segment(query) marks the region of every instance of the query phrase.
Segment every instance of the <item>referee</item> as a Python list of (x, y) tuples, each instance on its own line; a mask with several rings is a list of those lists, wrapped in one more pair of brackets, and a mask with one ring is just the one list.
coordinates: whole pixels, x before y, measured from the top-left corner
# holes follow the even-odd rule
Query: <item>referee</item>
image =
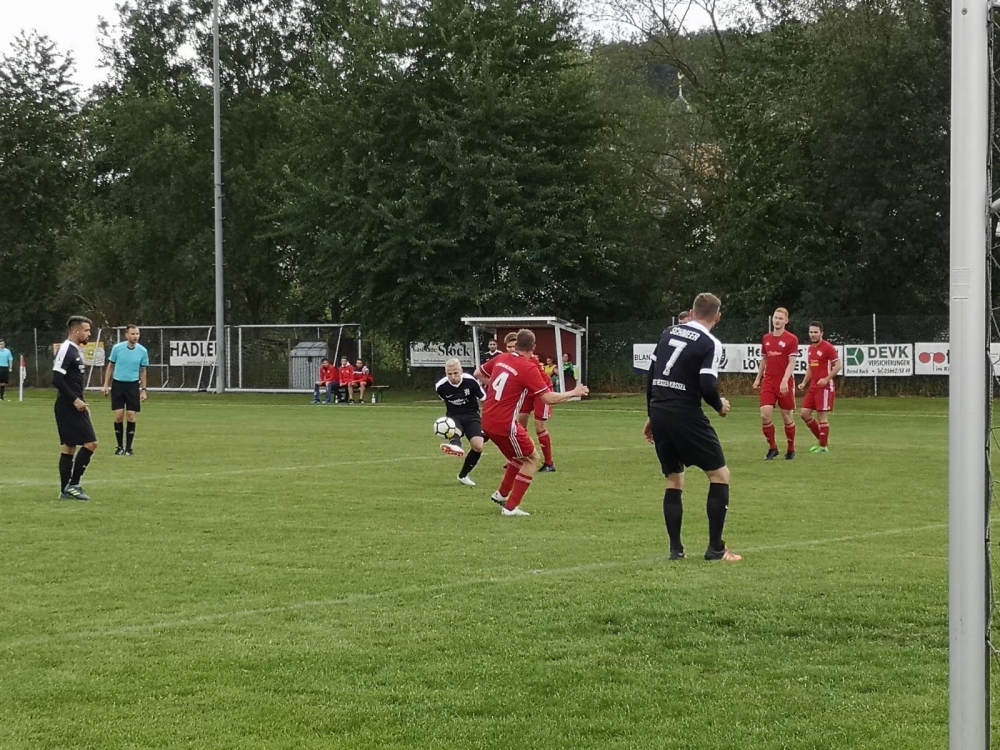
[(7, 349), (4, 340), (0, 338), (0, 401), (5, 400), (5, 391), (9, 383), (10, 374), (13, 364), (13, 355), (11, 351)]
[(91, 500), (80, 485), (84, 473), (98, 445), (96, 436), (90, 417), (89, 407), (84, 399), (83, 376), (86, 367), (79, 347), (89, 341), (91, 330), (91, 320), (82, 316), (72, 316), (68, 322), (68, 337), (60, 346), (53, 363), (53, 383), (58, 391), (54, 412), (61, 445), (61, 453), (59, 465), (61, 494), (59, 499)]
[(702, 399), (724, 418), (730, 411), (730, 403), (719, 395), (717, 366), (722, 354), (722, 345), (710, 332), (720, 319), (721, 300), (713, 294), (703, 293), (695, 298), (691, 319), (664, 331), (652, 357), (647, 384), (648, 418), (643, 430), (646, 440), (654, 445), (667, 485), (663, 501), (663, 513), (670, 541), (670, 559), (679, 561), (685, 557), (681, 536), (683, 510), (682, 497), (686, 466), (696, 466), (706, 472), (710, 483), (707, 502), (709, 544), (704, 556), (706, 560), (740, 561), (742, 557), (728, 550), (722, 537), (728, 509), (730, 475), (718, 436), (701, 407)]
[[(141, 410), (141, 404), (147, 399), (147, 370), (149, 363), (148, 353), (145, 347), (139, 343), (140, 331), (138, 325), (132, 324), (126, 328), (126, 341), (120, 342), (112, 348), (106, 370), (103, 391), (104, 396), (111, 395), (111, 405), (115, 415), (114, 426), (117, 444), (115, 455), (134, 456), (133, 445), (135, 436), (137, 415)], [(127, 426), (123, 424), (127, 411)], [(123, 447), (123, 427), (125, 440)]]

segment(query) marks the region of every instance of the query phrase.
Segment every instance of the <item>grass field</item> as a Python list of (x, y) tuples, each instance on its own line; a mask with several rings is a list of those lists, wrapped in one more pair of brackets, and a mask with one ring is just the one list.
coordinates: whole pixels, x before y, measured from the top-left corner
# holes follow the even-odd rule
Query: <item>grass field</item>
[(93, 502), (58, 501), (57, 441), (49, 392), (0, 406), (1, 596), (0, 603), (0, 748), (657, 748), (705, 750), (939, 748), (947, 746), (947, 402), (930, 400), (844, 400), (834, 416), (831, 455), (809, 455), (812, 438), (800, 424), (799, 459), (766, 463), (755, 406), (745, 399), (718, 426), (734, 476), (727, 542), (746, 557), (742, 564), (706, 563), (705, 478), (691, 474), (685, 494), (687, 561), (670, 564), (661, 510), (663, 480), (651, 450), (640, 437), (645, 405), (637, 396), (560, 406), (552, 423), (557, 474), (538, 476), (524, 503), (531, 518), (503, 518), (488, 497), (500, 480), (502, 459), (489, 446), (469, 489), (454, 480), (461, 461), (440, 455), (430, 424), (443, 411), (429, 400), (348, 407), (313, 407), (306, 397), (154, 396), (140, 418), (136, 458), (114, 458), (110, 411), (102, 397), (92, 398), (101, 447), (83, 483)]

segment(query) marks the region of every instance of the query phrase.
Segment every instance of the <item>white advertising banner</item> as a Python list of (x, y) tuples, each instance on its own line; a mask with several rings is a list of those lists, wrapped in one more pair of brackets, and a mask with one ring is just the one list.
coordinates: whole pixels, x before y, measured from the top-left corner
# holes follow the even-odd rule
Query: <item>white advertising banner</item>
[(844, 374), (848, 376), (889, 377), (912, 376), (914, 372), (913, 344), (867, 344), (863, 345), (845, 345)]
[(178, 340), (169, 342), (169, 365), (174, 366), (212, 366), (216, 364), (216, 351), (215, 340), (203, 341)]
[(461, 361), (463, 367), (471, 368), (476, 366), (472, 342), (462, 342), (454, 344), (411, 342), (409, 357), (411, 367), (444, 367), (448, 359), (457, 358)]
[[(762, 346), (758, 344), (723, 344), (723, 354), (719, 369), (720, 373), (735, 373), (754, 374), (759, 371), (762, 354)], [(633, 344), (633, 368), (635, 372), (641, 374), (648, 371), (650, 358), (655, 349), (655, 344)], [(800, 345), (795, 371), (795, 375), (803, 375), (807, 369), (808, 345)], [(837, 350), (843, 360), (844, 354), (844, 347), (837, 346)]]
[[(914, 375), (948, 375), (950, 371), (950, 346), (948, 342), (927, 342), (914, 344), (915, 350)], [(994, 342), (990, 347), (990, 356), (995, 376), (1000, 376), (1000, 344)]]

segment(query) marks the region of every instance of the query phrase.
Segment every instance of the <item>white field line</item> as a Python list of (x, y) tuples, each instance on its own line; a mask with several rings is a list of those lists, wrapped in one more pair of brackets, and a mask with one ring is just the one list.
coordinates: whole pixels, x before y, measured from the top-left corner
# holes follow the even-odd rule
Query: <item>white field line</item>
[[(584, 573), (650, 565), (668, 561), (667, 553), (631, 560), (600, 562), (562, 568), (526, 570), (509, 576), (468, 579), (424, 586), (413, 586), (379, 592), (361, 593), (331, 599), (307, 601), (269, 607), (210, 613), (183, 618), (129, 626), (86, 629), (13, 640), (0, 644), (0, 650), (9, 651), (46, 645), (59, 641), (70, 642), (102, 638), (126, 637), (169, 630), (174, 630), (206, 624), (308, 610), (327, 609), (414, 595), (430, 596), (460, 589), (517, 583), (540, 577), (572, 576)], [(941, 523), (916, 527), (895, 529), (822, 539), (793, 541), (740, 549), (741, 554), (753, 554), (867, 540), (877, 538), (945, 529), (948, 524)], [(730, 565), (727, 563), (713, 563), (719, 565)]]

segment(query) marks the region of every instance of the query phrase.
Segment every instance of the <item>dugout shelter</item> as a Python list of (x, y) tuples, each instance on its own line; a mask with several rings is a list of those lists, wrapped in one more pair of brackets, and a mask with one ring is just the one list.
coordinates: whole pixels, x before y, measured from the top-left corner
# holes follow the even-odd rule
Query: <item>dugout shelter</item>
[(515, 332), (523, 328), (532, 330), (536, 337), (536, 354), (543, 363), (546, 357), (552, 357), (556, 363), (561, 393), (576, 387), (577, 383), (574, 378), (565, 376), (562, 365), (563, 353), (568, 353), (571, 361), (577, 368), (582, 380), (585, 374), (582, 369), (583, 355), (583, 339), (586, 329), (573, 323), (555, 317), (539, 316), (537, 317), (462, 317), (462, 322), (472, 328), (475, 361), (481, 364), (483, 360), (480, 347), (480, 332), (485, 333), (496, 339), (502, 351), (504, 337), (510, 332)]

